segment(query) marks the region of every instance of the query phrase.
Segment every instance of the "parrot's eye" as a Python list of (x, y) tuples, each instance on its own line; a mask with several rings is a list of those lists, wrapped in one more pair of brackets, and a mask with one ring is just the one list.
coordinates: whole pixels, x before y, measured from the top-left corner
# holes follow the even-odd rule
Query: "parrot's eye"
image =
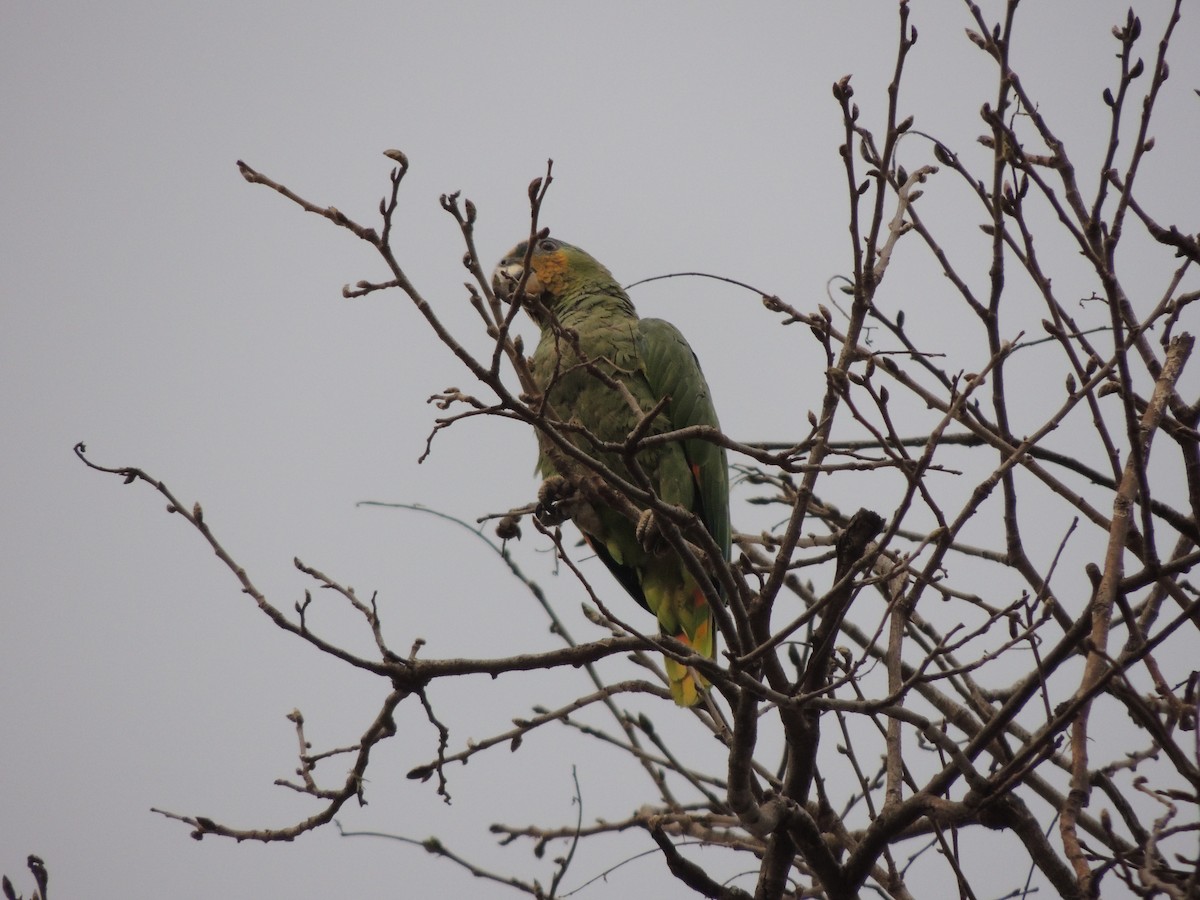
[(539, 247), (542, 251), (549, 252), (555, 251), (560, 248), (558, 242), (551, 239), (545, 239), (539, 243)]

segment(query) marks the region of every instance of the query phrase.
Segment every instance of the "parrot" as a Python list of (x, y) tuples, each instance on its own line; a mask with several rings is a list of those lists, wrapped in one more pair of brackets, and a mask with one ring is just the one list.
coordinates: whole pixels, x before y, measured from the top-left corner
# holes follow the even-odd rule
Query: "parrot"
[[(720, 428), (708, 386), (695, 354), (677, 327), (659, 318), (639, 318), (630, 299), (608, 269), (583, 250), (541, 232), (530, 255), (527, 242), (518, 243), (499, 263), (492, 278), (497, 295), (508, 300), (524, 276), (524, 306), (541, 331), (529, 368), (548, 408), (564, 422), (579, 424), (603, 441), (622, 442), (655, 406), (665, 401), (647, 433), (656, 434), (697, 425)], [(706, 594), (675, 551), (662, 540), (647, 539), (647, 513), (636, 523), (612, 507), (577, 499), (562, 504), (590, 547), (631, 597), (656, 617), (660, 631), (710, 659), (715, 657), (715, 621)], [(727, 561), (730, 553), (729, 478), (725, 448), (703, 439), (684, 439), (641, 449), (636, 458), (658, 498), (696, 514)], [(708, 683), (694, 670), (668, 657), (665, 661), (672, 698), (679, 706), (695, 706)], [(552, 441), (540, 432), (537, 471), (544, 478), (543, 489), (560, 477), (547, 451)], [(626, 480), (634, 481), (620, 454), (598, 453), (596, 458)], [(580, 355), (625, 389), (618, 389), (581, 365)], [(592, 454), (584, 437), (567, 433), (569, 441)], [(528, 254), (530, 271), (523, 269)]]

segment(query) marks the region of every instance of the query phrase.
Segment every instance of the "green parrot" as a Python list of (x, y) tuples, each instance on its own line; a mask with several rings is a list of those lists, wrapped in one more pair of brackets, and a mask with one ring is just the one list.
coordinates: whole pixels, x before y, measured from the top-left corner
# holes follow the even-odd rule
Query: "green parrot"
[[(551, 410), (564, 421), (576, 422), (606, 442), (623, 442), (645, 414), (666, 398), (667, 403), (651, 424), (650, 435), (697, 425), (720, 426), (697, 358), (678, 329), (664, 320), (639, 318), (628, 296), (604, 266), (578, 247), (543, 236), (534, 245), (524, 291), (526, 308), (539, 326), (542, 335), (531, 361), (531, 371)], [(715, 657), (714, 617), (703, 591), (677, 554), (661, 540), (648, 540), (641, 523), (634, 523), (615, 509), (576, 499), (563, 505), (585, 539), (627, 592), (657, 618), (661, 631), (708, 657)], [(696, 513), (728, 560), (730, 544), (728, 467), (724, 447), (694, 438), (642, 449), (636, 459), (660, 499)], [(681, 707), (696, 704), (705, 681), (692, 669), (668, 658), (666, 664), (672, 697)], [(528, 243), (522, 241), (498, 265), (492, 282), (501, 296), (511, 295), (523, 275)], [(547, 452), (549, 441), (539, 433), (538, 471), (549, 483), (558, 474)], [(622, 477), (633, 480), (619, 454), (600, 454), (598, 459)], [(580, 355), (627, 390), (617, 390), (580, 365)], [(578, 351), (563, 334), (564, 328), (577, 335)], [(581, 436), (572, 439), (581, 449), (588, 450), (587, 441)]]

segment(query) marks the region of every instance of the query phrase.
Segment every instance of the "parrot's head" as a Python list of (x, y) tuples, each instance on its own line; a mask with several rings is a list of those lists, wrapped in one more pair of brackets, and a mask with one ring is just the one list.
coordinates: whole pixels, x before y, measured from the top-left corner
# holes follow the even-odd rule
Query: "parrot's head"
[(537, 239), (530, 254), (528, 241), (523, 241), (510, 250), (499, 263), (493, 273), (493, 288), (498, 296), (511, 300), (525, 274), (525, 259), (529, 256), (529, 272), (522, 290), (523, 298), (534, 301), (526, 307), (534, 318), (540, 320), (539, 307), (560, 314), (585, 295), (614, 294), (624, 299), (624, 295), (607, 268), (583, 250), (543, 234)]

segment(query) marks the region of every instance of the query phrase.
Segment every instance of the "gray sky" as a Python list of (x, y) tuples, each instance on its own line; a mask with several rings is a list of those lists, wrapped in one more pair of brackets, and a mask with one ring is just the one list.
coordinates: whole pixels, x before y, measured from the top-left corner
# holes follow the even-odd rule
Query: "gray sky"
[[(440, 435), (428, 462), (416, 464), (435, 413), (425, 397), (469, 378), (398, 292), (343, 301), (342, 283), (387, 277), (367, 246), (237, 175), (239, 158), (308, 197), (367, 222), (388, 184), (384, 148), (401, 147), (412, 160), (394, 230), (398, 259), (452, 328), (485, 346), (465, 297), (457, 231), (437, 196), (459, 188), (479, 206), (478, 247), (496, 259), (528, 230), (526, 185), (556, 161), (543, 223), (598, 256), (623, 281), (695, 269), (741, 278), (808, 311), (824, 300), (826, 280), (849, 269), (839, 113), (829, 86), (850, 72), (866, 119), (881, 126), (897, 31), (893, 3), (727, 5), (666, 4), (218, 3), (10, 3), (0, 15), (0, 181), (6, 214), (0, 221), (0, 405), (6, 465), (0, 479), (0, 535), (4, 548), (0, 624), (0, 869), (25, 885), (24, 855), (44, 856), (58, 897), (415, 896), (437, 884), (449, 894), (509, 896), (412, 847), (340, 838), (330, 829), (272, 847), (188, 839), (186, 827), (148, 812), (154, 806), (243, 826), (280, 826), (311, 814), (312, 804), (270, 783), (292, 772), (296, 747), (286, 713), (301, 707), (317, 748), (348, 744), (365, 726), (382, 690), (270, 626), (199, 539), (148, 489), (85, 470), (70, 450), (83, 439), (96, 463), (143, 466), (188, 502), (200, 501), (212, 526), (265, 593), (286, 608), (311, 584), (291, 567), (293, 555), (379, 599), (396, 648), (425, 637), (429, 656), (497, 655), (552, 645), (529, 596), (463, 531), (421, 515), (354, 507), (365, 498), (423, 503), (467, 519), (527, 502), (534, 493), (532, 436), (509, 423), (475, 420)], [(487, 825), (573, 822), (571, 764), (577, 764), (586, 819), (627, 815), (646, 788), (624, 764), (552, 730), (453, 771), (453, 807), (403, 773), (434, 756), (436, 734), (410, 712), (373, 762), (367, 809), (345, 809), (346, 826), (442, 840), (503, 872), (549, 874), (522, 846), (497, 850)], [(710, 282), (676, 279), (636, 290), (638, 309), (680, 324), (704, 363), (726, 431), (743, 440), (795, 438), (821, 394), (823, 364), (811, 341), (780, 327), (752, 295)], [(1091, 169), (1108, 119), (1099, 92), (1116, 78), (1111, 30), (1126, 3), (1064, 2), (1021, 9), (1017, 69)], [(989, 61), (965, 39), (963, 4), (913, 0), (919, 34), (901, 102), (921, 127), (981, 160), (979, 105), (994, 96)], [(1198, 56), (1200, 16), (1181, 24), (1143, 191), (1165, 220), (1195, 225)], [(493, 732), (534, 704), (567, 701), (583, 683), (480, 679), (440, 690), (434, 701), (452, 713), (455, 746)], [(915, 250), (896, 259), (895, 302), (919, 313), (946, 286)], [(576, 590), (552, 574), (544, 547), (527, 538), (518, 553), (585, 637)], [(658, 859), (636, 860), (581, 897), (671, 887)], [(951, 244), (979, 245), (978, 213), (947, 180), (926, 195), (963, 220)], [(574, 886), (649, 844), (587, 846), (568, 880)], [(316, 619), (335, 639), (362, 641), (360, 625), (326, 597)], [(878, 502), (865, 479), (830, 484), (845, 507)], [(1141, 4), (1149, 55), (1166, 4)], [(900, 155), (924, 163), (929, 147), (915, 142)], [(948, 350), (975, 359), (944, 324)]]

